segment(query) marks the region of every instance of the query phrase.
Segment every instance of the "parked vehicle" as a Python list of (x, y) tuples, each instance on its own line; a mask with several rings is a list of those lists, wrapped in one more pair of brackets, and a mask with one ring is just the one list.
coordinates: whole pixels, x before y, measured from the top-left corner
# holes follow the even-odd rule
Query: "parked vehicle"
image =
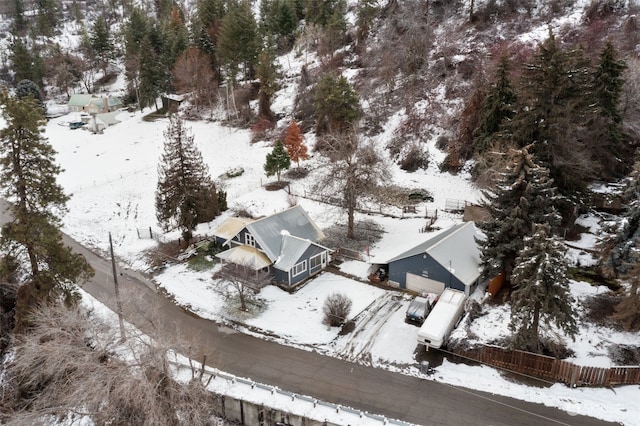
[(70, 129), (77, 129), (82, 127), (86, 124), (84, 122), (80, 121), (76, 121), (74, 122), (70, 122), (69, 125)]
[(466, 298), (464, 292), (446, 287), (435, 305), (425, 320), (418, 332), (418, 343), (423, 344), (427, 350), (431, 347), (434, 348), (439, 348), (446, 344), (448, 337), (459, 321), (463, 314)]
[(411, 301), (407, 309), (406, 314), (406, 320), (421, 325), (429, 314), (432, 308), (436, 302), (438, 297), (435, 293), (427, 293), (422, 296), (418, 296)]

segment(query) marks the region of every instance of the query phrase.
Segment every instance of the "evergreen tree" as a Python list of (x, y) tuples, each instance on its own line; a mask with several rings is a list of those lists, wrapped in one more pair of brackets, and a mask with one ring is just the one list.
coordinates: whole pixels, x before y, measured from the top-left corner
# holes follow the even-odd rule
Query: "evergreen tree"
[(142, 42), (141, 49), (138, 76), (139, 74), (139, 85), (138, 92), (140, 109), (150, 106), (157, 106), (157, 99), (162, 91), (163, 74), (161, 61), (153, 46), (149, 37), (145, 37)]
[(573, 299), (570, 294), (569, 281), (567, 274), (567, 264), (564, 245), (556, 238), (552, 237), (549, 225), (535, 225), (533, 236), (524, 237), (524, 245), (516, 260), (511, 279), (513, 286), (513, 290), (510, 297), (511, 303), (511, 318), (510, 329), (515, 332), (514, 344), (516, 348), (537, 352), (541, 351), (540, 338), (540, 322), (547, 324), (553, 323), (557, 328), (562, 330), (572, 337), (577, 333), (576, 316), (572, 306)]
[(303, 142), (303, 138), (300, 128), (294, 119), (287, 128), (284, 143), (284, 145), (291, 160), (296, 162), (298, 168), (300, 168), (299, 164), (300, 160), (305, 160), (309, 158), (307, 147)]
[(144, 11), (137, 7), (135, 7), (129, 15), (129, 19), (125, 26), (124, 33), (125, 48), (127, 56), (135, 56), (139, 55), (142, 47), (142, 43), (149, 31), (149, 24), (148, 19)]
[(37, 20), (38, 28), (41, 35), (52, 36), (53, 32), (57, 25), (58, 13), (58, 8), (55, 0), (36, 0)]
[(30, 80), (25, 79), (19, 82), (16, 87), (15, 92), (16, 97), (20, 99), (24, 98), (29, 97), (33, 98), (34, 100), (41, 109), (43, 113), (46, 113), (46, 105), (45, 107), (43, 96), (41, 91), (37, 84), (36, 84)]
[(10, 57), (12, 64), (12, 69), (15, 75), (15, 81), (30, 80), (37, 84), (40, 87), (42, 87), (42, 80), (44, 73), (44, 65), (36, 49), (31, 49), (18, 37), (14, 37), (10, 46)]
[(241, 67), (245, 79), (249, 79), (253, 77), (254, 69), (257, 63), (258, 54), (260, 49), (260, 42), (257, 30), (257, 24), (254, 17), (251, 5), (248, 0), (231, 0), (228, 4), (227, 12), (222, 21), (221, 31), (218, 42), (218, 56), (221, 62), (226, 68), (228, 72), (228, 77), (231, 81), (235, 81), (237, 74)]
[(167, 64), (169, 68), (173, 68), (177, 59), (182, 53), (186, 51), (189, 46), (189, 35), (188, 30), (184, 22), (184, 16), (175, 5), (172, 8), (167, 30), (166, 29), (167, 38), (166, 42), (168, 51)]
[(600, 175), (604, 177), (618, 177), (627, 172), (631, 164), (630, 161), (633, 157), (633, 148), (627, 142), (628, 138), (624, 133), (621, 127), (622, 117), (619, 108), (624, 81), (622, 76), (626, 67), (623, 61), (618, 59), (616, 51), (611, 42), (607, 42), (600, 55), (599, 62), (592, 73), (591, 88), (589, 92), (593, 95), (594, 100), (592, 104), (591, 118), (587, 124), (591, 135), (590, 142), (593, 162), (599, 164), (602, 170)]
[(505, 272), (505, 278), (509, 281), (517, 257), (523, 247), (523, 238), (531, 235), (534, 223), (547, 223), (554, 227), (559, 224), (560, 218), (553, 205), (557, 198), (553, 184), (553, 180), (549, 178), (549, 170), (535, 163), (533, 154), (529, 152), (531, 145), (512, 153), (513, 157), (512, 162), (492, 192), (484, 191), (483, 207), (489, 211), (492, 220), (478, 223), (486, 238), (477, 242), (481, 249), (481, 264), (484, 277), (492, 278), (501, 272)]
[(314, 103), (317, 119), (316, 134), (329, 133), (341, 133), (349, 130), (354, 126), (361, 115), (359, 103), (359, 98), (345, 77), (335, 75), (330, 73), (323, 76), (317, 84), (315, 91)]
[(212, 69), (219, 75), (219, 65), (217, 57), (217, 46), (222, 24), (222, 19), (225, 14), (225, 6), (223, 0), (198, 0), (196, 16), (192, 23), (191, 33), (195, 44), (200, 50), (208, 55)]
[(277, 71), (275, 54), (270, 49), (266, 48), (259, 54), (259, 61), (256, 73), (260, 83), (258, 109), (258, 114), (259, 118), (267, 120), (270, 122), (275, 122), (275, 115), (271, 109), (271, 100), (273, 96), (278, 89), (277, 78)]
[(129, 19), (124, 28), (125, 58), (125, 75), (127, 79), (127, 84), (130, 96), (135, 98), (136, 102), (142, 107), (140, 96), (141, 77), (140, 72), (141, 54), (143, 42), (148, 35), (149, 29), (149, 22), (144, 12), (139, 7), (134, 7), (129, 16)]
[(520, 105), (514, 118), (509, 124), (504, 136), (514, 141), (519, 148), (533, 143), (532, 151), (540, 163), (548, 168), (561, 194), (570, 196), (585, 189), (587, 181), (593, 177), (598, 165), (591, 161), (589, 149), (585, 142), (588, 135), (584, 128), (590, 98), (588, 94), (590, 65), (580, 49), (566, 52), (560, 48), (551, 30), (549, 36), (539, 47), (539, 49), (530, 62), (524, 65), (519, 93)]
[(377, 2), (373, 0), (359, 0), (358, 3), (356, 24), (357, 28), (357, 42), (356, 46), (360, 47), (363, 42), (368, 38), (371, 28), (379, 10), (377, 6)]
[(47, 302), (62, 295), (69, 301), (75, 297), (74, 283), (91, 277), (93, 271), (82, 256), (74, 253), (62, 243), (62, 236), (59, 230), (61, 223), (59, 215), (65, 212), (68, 198), (55, 180), (62, 169), (55, 163), (55, 152), (43, 136), (44, 116), (36, 101), (30, 96), (23, 98), (11, 98), (4, 95), (0, 99), (3, 108), (2, 113), (7, 125), (0, 132), (0, 186), (2, 197), (15, 201), (11, 208), (13, 219), (2, 227), (1, 245), (12, 257), (23, 260), (28, 266), (24, 285), (19, 290), (16, 312), (18, 328), (28, 326), (26, 315), (34, 304)]
[(510, 82), (510, 66), (509, 59), (506, 53), (501, 56), (494, 83), (491, 86), (486, 95), (480, 115), (480, 121), (478, 127), (474, 133), (474, 152), (482, 154), (490, 147), (492, 138), (498, 133), (505, 123), (511, 120), (515, 114), (516, 94)]
[(26, 27), (26, 23), (24, 15), (24, 0), (13, 0), (14, 6), (13, 15), (14, 13), (14, 23), (17, 34), (24, 34)]
[(606, 229), (610, 235), (601, 244), (600, 272), (607, 278), (617, 278), (623, 276), (629, 276), (631, 266), (640, 263), (640, 162), (638, 162), (626, 181), (626, 188), (623, 194), (624, 209), (620, 218), (612, 224), (611, 229)]
[(267, 154), (266, 161), (264, 165), (264, 169), (268, 177), (269, 176), (273, 176), (275, 174), (279, 183), (280, 177), (282, 171), (288, 169), (291, 163), (291, 160), (281, 140), (277, 140), (275, 145), (271, 153)]
[(158, 170), (158, 181), (156, 193), (156, 216), (163, 229), (168, 230), (176, 226), (182, 231), (182, 235), (187, 245), (192, 237), (192, 232), (198, 224), (210, 221), (220, 213), (217, 193), (201, 154), (194, 142), (194, 137), (184, 125), (183, 121), (177, 115), (171, 115), (169, 126), (165, 133), (164, 152)]
[(331, 11), (331, 13), (327, 22), (323, 27), (324, 31), (322, 39), (322, 46), (318, 48), (319, 53), (323, 53), (333, 55), (336, 50), (343, 46), (346, 39), (347, 22), (345, 17), (346, 15), (346, 2), (343, 0), (338, 0)]
[(341, 0), (307, 0), (305, 8), (305, 20), (309, 23), (317, 24), (322, 27), (326, 27), (331, 19), (331, 17), (334, 13), (336, 9), (340, 9), (339, 4)]
[(279, 52), (283, 52), (291, 48), (295, 40), (294, 33), (298, 26), (299, 21), (293, 0), (265, 0), (260, 3), (260, 29), (264, 36), (268, 37), (274, 37)]
[(109, 27), (103, 17), (98, 17), (91, 28), (90, 39), (90, 45), (98, 65), (104, 70), (105, 70), (108, 63), (113, 60), (115, 47), (109, 30)]

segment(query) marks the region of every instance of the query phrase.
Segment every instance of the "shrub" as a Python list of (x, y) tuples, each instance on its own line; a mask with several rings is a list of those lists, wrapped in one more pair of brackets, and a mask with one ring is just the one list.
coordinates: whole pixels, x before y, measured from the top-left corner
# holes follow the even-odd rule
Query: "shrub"
[(346, 295), (339, 293), (332, 293), (325, 300), (323, 307), (324, 319), (324, 323), (333, 327), (342, 325), (346, 320), (346, 318), (350, 311), (352, 306), (352, 302)]

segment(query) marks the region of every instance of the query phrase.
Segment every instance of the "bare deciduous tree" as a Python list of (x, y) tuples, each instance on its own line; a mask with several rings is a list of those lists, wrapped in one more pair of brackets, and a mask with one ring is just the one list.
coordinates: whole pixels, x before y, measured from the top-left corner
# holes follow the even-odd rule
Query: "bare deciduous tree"
[(341, 199), (343, 208), (347, 211), (347, 238), (354, 238), (354, 231), (355, 213), (360, 201), (367, 199), (379, 202), (384, 202), (383, 188), (389, 184), (390, 178), (389, 166), (384, 159), (376, 150), (372, 143), (365, 143), (354, 133), (335, 136), (329, 136), (324, 139), (324, 152), (327, 156), (328, 161), (314, 187), (314, 191), (324, 197), (335, 197)]
[(613, 319), (619, 322), (626, 331), (636, 331), (640, 330), (640, 263), (636, 263), (629, 272), (628, 276), (630, 283), (630, 287), (627, 294), (615, 308), (615, 314), (613, 315)]
[(237, 291), (240, 303), (240, 308), (243, 312), (247, 310), (246, 301), (250, 293), (256, 293), (270, 282), (270, 273), (258, 266), (256, 262), (248, 261), (244, 263), (225, 262), (220, 270), (213, 275), (213, 279), (220, 280), (220, 284), (225, 285), (229, 285)]
[(339, 326), (345, 322), (352, 306), (352, 302), (345, 294), (339, 293), (331, 293), (325, 300), (323, 305), (324, 321), (327, 324), (331, 326)]
[(173, 69), (174, 83), (178, 92), (191, 92), (196, 110), (198, 110), (204, 105), (211, 107), (217, 96), (217, 83), (215, 74), (212, 69), (209, 57), (198, 49), (193, 46), (181, 54), (176, 61)]
[(624, 83), (621, 95), (622, 105), (619, 107), (623, 117), (623, 124), (626, 131), (635, 135), (640, 135), (640, 59), (630, 57), (626, 59), (627, 65), (624, 76)]
[[(53, 418), (89, 419), (96, 424), (111, 424), (168, 425), (185, 424), (202, 425), (214, 423), (218, 417), (220, 406), (217, 396), (206, 389), (210, 378), (200, 369), (192, 365), (191, 381), (179, 382), (174, 377), (172, 364), (177, 358), (173, 348), (180, 347), (173, 336), (169, 337), (151, 308), (135, 297), (127, 297), (126, 310), (144, 315), (146, 319), (142, 324), (146, 334), (129, 328), (126, 346), (121, 345), (117, 329), (104, 318), (80, 306), (69, 308), (61, 304), (40, 305), (33, 313), (33, 329), (27, 334), (17, 336), (13, 361), (7, 368), (0, 401), (0, 421), (7, 425), (46, 424)], [(131, 303), (142, 305), (135, 308)]]

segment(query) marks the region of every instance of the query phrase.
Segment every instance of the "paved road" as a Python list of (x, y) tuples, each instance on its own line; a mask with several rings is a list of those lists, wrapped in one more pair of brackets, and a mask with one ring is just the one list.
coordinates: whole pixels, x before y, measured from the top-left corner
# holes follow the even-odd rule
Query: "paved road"
[[(146, 307), (155, 307), (165, 320), (161, 326), (178, 335), (193, 339), (199, 352), (207, 354), (207, 363), (220, 370), (297, 393), (418, 424), (429, 425), (528, 425), (551, 424), (574, 425), (599, 425), (607, 423), (588, 417), (571, 415), (560, 410), (501, 396), (454, 387), (436, 382), (398, 374), (280, 345), (237, 332), (227, 327), (196, 317), (182, 310), (154, 290), (154, 284), (135, 271), (120, 270), (119, 281), (123, 294), (137, 294), (143, 299)], [(65, 236), (64, 241), (76, 251), (84, 255), (96, 271), (95, 277), (83, 286), (86, 291), (114, 309), (114, 288), (110, 262)]]

